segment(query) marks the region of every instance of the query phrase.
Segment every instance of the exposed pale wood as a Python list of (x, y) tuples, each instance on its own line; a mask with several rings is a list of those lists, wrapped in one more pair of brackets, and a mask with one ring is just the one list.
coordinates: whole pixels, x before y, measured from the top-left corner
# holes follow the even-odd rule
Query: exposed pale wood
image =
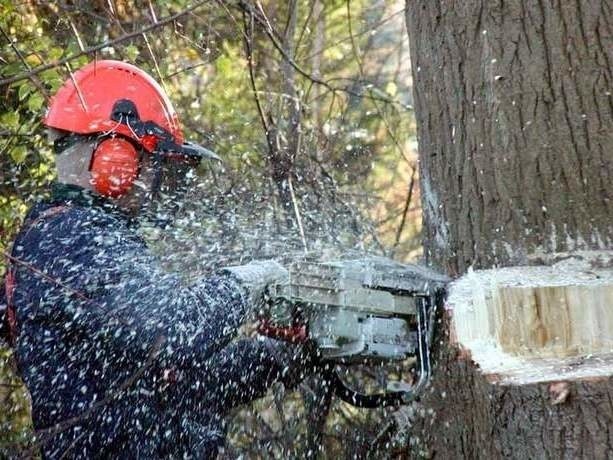
[(513, 287), (499, 286), (489, 306), (495, 313), (495, 336), (503, 350), (511, 354), (523, 356), (562, 357), (584, 354), (605, 353), (613, 351), (613, 284), (580, 286), (575, 285), (559, 286)]
[(550, 266), (513, 267), (470, 272), (452, 285), (448, 301), (456, 343), (471, 355), (484, 374), (490, 374), (495, 381), (507, 382), (556, 380), (563, 375), (567, 378), (613, 375), (613, 271), (611, 267), (612, 255), (605, 251), (579, 253), (573, 256), (563, 256), (561, 261)]

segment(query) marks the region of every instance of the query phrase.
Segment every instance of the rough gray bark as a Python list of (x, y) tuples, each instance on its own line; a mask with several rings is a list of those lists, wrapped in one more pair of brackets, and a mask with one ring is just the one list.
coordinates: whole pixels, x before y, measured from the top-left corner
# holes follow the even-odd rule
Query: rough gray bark
[[(406, 20), (410, 38), (416, 114), (419, 140), (425, 251), (428, 261), (452, 275), (463, 274), (469, 266), (485, 267), (528, 264), (530, 255), (578, 249), (610, 249), (613, 245), (612, 213), (613, 177), (613, 1), (479, 0), (407, 0)], [(446, 458), (613, 458), (613, 378), (605, 377), (564, 382), (570, 394), (560, 400), (551, 382), (525, 385), (498, 385), (484, 377), (469, 357), (448, 345), (447, 328), (442, 325), (432, 384), (418, 405), (418, 417), (411, 429), (411, 457)]]
[(578, 1), (517, 0), (508, 2), (479, 0), (445, 1), (407, 0), (407, 23), (410, 37), (415, 101), (419, 140), (426, 252), (428, 260), (454, 274), (464, 272), (468, 266), (514, 265), (525, 262), (529, 253), (585, 249), (610, 248), (613, 244), (613, 229), (610, 218), (613, 207), (613, 95), (613, 4), (610, 0)]
[(410, 458), (457, 459), (610, 459), (613, 455), (613, 377), (583, 379), (567, 382), (568, 395), (560, 401), (555, 382), (515, 386), (494, 384), (482, 375), (469, 359), (457, 355), (448, 349), (439, 358), (432, 383), (419, 406), (418, 417), (411, 430), (411, 443)]

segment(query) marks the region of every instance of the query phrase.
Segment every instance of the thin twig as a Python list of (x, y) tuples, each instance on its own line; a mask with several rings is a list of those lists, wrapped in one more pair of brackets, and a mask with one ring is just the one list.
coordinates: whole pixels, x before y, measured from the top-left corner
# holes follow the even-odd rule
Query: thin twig
[(156, 23), (158, 22), (157, 15), (153, 6), (151, 0), (148, 0), (148, 5), (151, 16), (154, 23)]
[[(370, 26), (366, 29), (353, 35), (355, 37), (371, 34), (374, 30), (388, 22), (394, 19), (397, 15), (404, 14), (405, 10), (404, 8), (394, 13), (391, 13), (389, 16)], [(309, 60), (318, 54), (322, 54), (346, 42), (351, 40), (351, 37), (343, 37), (343, 38), (331, 43), (320, 51), (314, 51), (310, 54), (303, 58), (306, 60)]]
[[(396, 220), (397, 218), (402, 216), (404, 210), (402, 210), (393, 213), (389, 213), (384, 217), (373, 223), (378, 228), (386, 226), (391, 222)], [(420, 211), (421, 207), (418, 205), (412, 206), (408, 208), (407, 212), (408, 214)], [(402, 208), (404, 209), (404, 204)], [(384, 198), (380, 198), (380, 200)]]
[(142, 36), (144, 40), (149, 53), (153, 61), (154, 67), (159, 78), (162, 86), (165, 92), (168, 93), (168, 89), (167, 88), (163, 77), (160, 70), (157, 59), (156, 58), (152, 48), (147, 37), (146, 33), (143, 33)]
[(409, 183), (408, 192), (403, 211), (402, 216), (401, 222), (397, 230), (393, 247), (392, 248), (392, 253), (397, 247), (400, 241), (400, 238), (404, 228), (408, 212), (412, 199), (415, 182), (416, 173), (417, 169), (413, 167), (413, 169)]
[(75, 25), (71, 18), (69, 18), (68, 21), (74, 34), (77, 41), (78, 46), (82, 53), (85, 49), (85, 46)]
[(306, 253), (308, 253), (308, 247), (300, 213), (296, 197), (294, 191), (292, 183), (291, 175), (287, 180), (290, 193), (296, 218), (300, 233), (303, 245), (304, 251)]
[[(146, 33), (143, 33), (142, 35), (149, 53), (153, 61), (156, 72), (159, 78), (164, 91), (168, 93), (168, 89), (159, 67), (158, 62), (149, 41)], [(153, 23), (156, 24), (158, 22), (156, 13), (150, 0), (149, 0), (148, 4)]]
[(295, 57), (298, 54), (299, 48), (305, 33), (314, 11), (314, 7), (317, 0), (311, 0), (309, 11), (305, 20), (298, 38), (295, 44), (293, 53)]
[(253, 15), (249, 13), (249, 22), (247, 22), (247, 12), (243, 10), (244, 34), (244, 41), (247, 58), (249, 72), (250, 82), (256, 105), (261, 122), (264, 129), (268, 147), (269, 149), (269, 156), (272, 157), (276, 151), (275, 146), (271, 138), (268, 124), (266, 118), (258, 93), (253, 64), (253, 50), (252, 46), (253, 34)]
[(182, 73), (190, 71), (200, 67), (208, 64), (208, 62), (204, 62), (204, 61), (195, 64), (184, 67), (166, 75), (166, 78), (169, 79), (173, 77)]
[(85, 101), (84, 96), (77, 81), (76, 80), (68, 62), (66, 62), (65, 65), (66, 68), (72, 81), (77, 93), (78, 97), (83, 108), (85, 112), (88, 112), (88, 107)]
[[(348, 25), (348, 31), (351, 38), (352, 49), (358, 68), (361, 78), (365, 80), (363, 64), (359, 54), (358, 46), (353, 34), (350, 4), (350, 0), (346, 0), (347, 19)], [(375, 99), (373, 99), (373, 104), (384, 125), (389, 136), (397, 147), (400, 154), (405, 161), (410, 164), (411, 163), (405, 153), (400, 143), (391, 128), (384, 113), (378, 105)], [(367, 90), (372, 96), (372, 89), (367, 86)]]

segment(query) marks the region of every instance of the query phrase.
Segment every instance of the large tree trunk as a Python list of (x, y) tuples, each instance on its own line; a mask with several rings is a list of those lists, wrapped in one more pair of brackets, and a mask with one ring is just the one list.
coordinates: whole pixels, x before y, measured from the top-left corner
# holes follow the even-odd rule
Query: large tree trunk
[[(407, 0), (406, 17), (410, 40), (420, 157), (425, 252), (428, 262), (454, 276), (464, 274), (470, 266), (482, 268), (555, 262), (554, 253), (584, 249), (613, 249), (613, 228), (611, 221), (613, 202), (613, 6), (612, 0), (574, 1)], [(613, 300), (606, 280), (595, 295), (591, 284), (571, 295), (567, 291), (573, 283), (572, 272), (559, 292), (547, 285), (543, 277), (529, 293), (514, 291), (502, 282), (488, 285), (498, 274), (477, 275), (475, 283), (459, 281), (467, 291), (450, 301), (440, 336), (432, 385), (422, 400), (423, 410), (411, 429), (413, 452), (443, 458), (607, 458), (613, 457), (613, 378), (603, 363), (583, 364), (593, 351), (599, 356), (612, 348), (608, 345), (599, 348), (575, 331), (574, 309), (579, 305), (596, 318), (586, 326), (613, 338), (613, 331), (602, 327), (602, 318), (613, 316)], [(519, 359), (523, 365), (520, 379), (479, 360), (477, 350), (468, 345), (478, 339), (494, 340), (498, 360)], [(554, 360), (554, 369), (562, 369), (564, 356), (582, 369), (573, 375), (544, 370)], [(481, 315), (468, 326), (458, 324), (459, 315), (472, 315), (481, 308)], [(553, 332), (561, 322), (568, 336), (568, 345)], [(504, 330), (510, 317), (516, 327)], [(600, 272), (592, 281), (600, 283)]]
[(589, 248), (611, 247), (613, 234), (610, 218), (613, 207), (613, 67), (613, 3), (609, 0), (564, 1), (530, 0), (496, 1), (476, 0), (446, 1), (408, 0), (407, 20), (410, 39), (422, 177), (426, 253), (429, 260), (455, 274), (464, 272), (469, 265), (484, 266), (517, 264), (526, 261), (526, 255), (539, 250), (547, 252)]

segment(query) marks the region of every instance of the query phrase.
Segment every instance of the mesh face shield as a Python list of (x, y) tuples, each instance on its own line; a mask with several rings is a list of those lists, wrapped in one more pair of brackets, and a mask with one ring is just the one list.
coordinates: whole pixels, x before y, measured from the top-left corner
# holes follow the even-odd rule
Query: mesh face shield
[(165, 195), (170, 196), (177, 200), (181, 201), (185, 196), (187, 192), (194, 184), (197, 178), (196, 172), (200, 161), (188, 158), (163, 158), (160, 163), (159, 172), (159, 184), (158, 189), (154, 191), (161, 195)]
[(180, 209), (184, 207), (185, 201), (189, 190), (193, 188), (198, 179), (197, 169), (200, 161), (192, 158), (177, 158), (161, 157), (153, 160), (154, 166), (153, 171), (155, 176), (152, 180), (151, 192), (149, 202), (145, 206), (150, 217), (155, 216), (155, 220), (163, 224), (167, 224)]

